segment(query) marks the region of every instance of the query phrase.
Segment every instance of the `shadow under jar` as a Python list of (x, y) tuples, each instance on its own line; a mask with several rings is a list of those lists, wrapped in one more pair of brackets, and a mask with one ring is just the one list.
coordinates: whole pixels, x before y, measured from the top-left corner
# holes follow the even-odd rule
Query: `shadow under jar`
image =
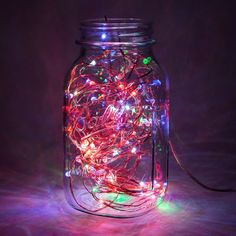
[(74, 64), (65, 83), (64, 94), (64, 134), (65, 156), (64, 182), (67, 199), (71, 206), (80, 211), (96, 215), (123, 218), (139, 216), (151, 210), (161, 203), (167, 188), (168, 163), (169, 113), (168, 83), (160, 67), (152, 55), (151, 47), (155, 41), (151, 37), (151, 24), (139, 19), (95, 19), (81, 22), (81, 54)]

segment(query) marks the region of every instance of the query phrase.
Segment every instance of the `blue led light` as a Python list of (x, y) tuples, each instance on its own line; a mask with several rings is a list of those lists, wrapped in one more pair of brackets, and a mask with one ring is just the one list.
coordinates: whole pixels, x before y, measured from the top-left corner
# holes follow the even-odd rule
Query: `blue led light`
[(158, 80), (153, 80), (151, 84), (149, 85), (153, 85), (160, 86), (161, 84), (160, 80), (156, 79)]
[(91, 101), (94, 101), (98, 99), (94, 96), (92, 96), (91, 99)]
[(101, 37), (102, 39), (106, 39), (107, 36), (106, 33), (102, 33)]

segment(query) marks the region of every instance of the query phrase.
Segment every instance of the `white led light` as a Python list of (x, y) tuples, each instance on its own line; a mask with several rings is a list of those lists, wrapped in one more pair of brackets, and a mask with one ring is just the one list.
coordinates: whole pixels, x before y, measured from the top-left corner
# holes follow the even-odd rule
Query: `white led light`
[(71, 171), (69, 170), (70, 171), (66, 171), (65, 174), (66, 177), (70, 177), (71, 175)]
[(136, 149), (137, 150), (134, 146), (131, 150), (132, 153), (136, 153)]
[(92, 61), (91, 61), (90, 65), (95, 66), (96, 65), (96, 61), (94, 60)]
[(91, 96), (91, 101), (93, 101), (97, 100), (97, 99), (94, 95), (92, 98)]
[(81, 144), (81, 148), (84, 149), (86, 149), (89, 144), (90, 143), (86, 140), (84, 140)]
[(119, 151), (118, 150), (114, 150), (113, 152), (113, 156), (117, 156), (119, 153)]
[(115, 181), (115, 177), (111, 174), (108, 174), (107, 176), (107, 180), (112, 183)]
[(125, 108), (126, 110), (130, 110), (130, 106), (127, 104), (126, 103)]
[(142, 180), (139, 184), (142, 188), (145, 184)]
[(104, 39), (107, 37), (106, 33), (102, 33), (101, 38)]

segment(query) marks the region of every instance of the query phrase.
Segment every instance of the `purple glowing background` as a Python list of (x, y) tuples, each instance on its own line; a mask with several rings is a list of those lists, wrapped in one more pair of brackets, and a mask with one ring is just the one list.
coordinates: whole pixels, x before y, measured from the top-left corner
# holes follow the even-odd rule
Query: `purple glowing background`
[[(236, 36), (234, 28), (235, 15), (233, 2), (228, 1), (223, 4), (217, 1), (211, 2), (202, 1), (181, 3), (172, 0), (165, 3), (160, 1), (110, 1), (104, 0), (103, 4), (86, 1), (23, 1), (9, 1), (2, 5), (1, 38), (1, 54), (3, 58), (1, 65), (1, 131), (0, 210), (0, 235), (22, 236), (27, 235), (129, 235), (133, 236), (192, 235), (236, 235), (236, 206), (234, 193), (216, 193), (207, 191), (197, 186), (181, 172), (171, 158), (170, 169), (170, 183), (165, 204), (159, 209), (141, 218), (121, 220), (94, 217), (77, 212), (67, 205), (62, 188), (63, 155), (62, 132), (62, 116), (63, 84), (64, 76), (72, 61), (79, 54), (78, 47), (72, 43), (78, 34), (77, 28), (81, 19), (101, 17), (105, 14), (112, 17), (137, 17), (154, 20), (155, 34), (158, 43), (154, 50), (157, 56), (166, 67), (171, 79), (171, 103), (172, 137), (186, 166), (203, 181), (215, 187), (235, 187), (236, 142), (235, 109), (236, 99), (235, 86)], [(176, 131), (177, 137), (173, 136)]]

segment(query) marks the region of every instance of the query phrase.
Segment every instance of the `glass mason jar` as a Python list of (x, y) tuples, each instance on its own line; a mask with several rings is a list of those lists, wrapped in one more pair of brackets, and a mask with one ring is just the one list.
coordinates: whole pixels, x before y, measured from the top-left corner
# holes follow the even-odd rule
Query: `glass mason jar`
[(139, 19), (95, 19), (81, 22), (81, 54), (74, 64), (65, 83), (64, 118), (65, 168), (64, 178), (65, 189), (68, 202), (77, 210), (96, 215), (123, 218), (142, 215), (160, 204), (165, 194), (167, 186), (168, 165), (169, 109), (168, 83), (162, 70), (152, 54), (151, 47), (155, 41), (151, 37), (151, 25)]

